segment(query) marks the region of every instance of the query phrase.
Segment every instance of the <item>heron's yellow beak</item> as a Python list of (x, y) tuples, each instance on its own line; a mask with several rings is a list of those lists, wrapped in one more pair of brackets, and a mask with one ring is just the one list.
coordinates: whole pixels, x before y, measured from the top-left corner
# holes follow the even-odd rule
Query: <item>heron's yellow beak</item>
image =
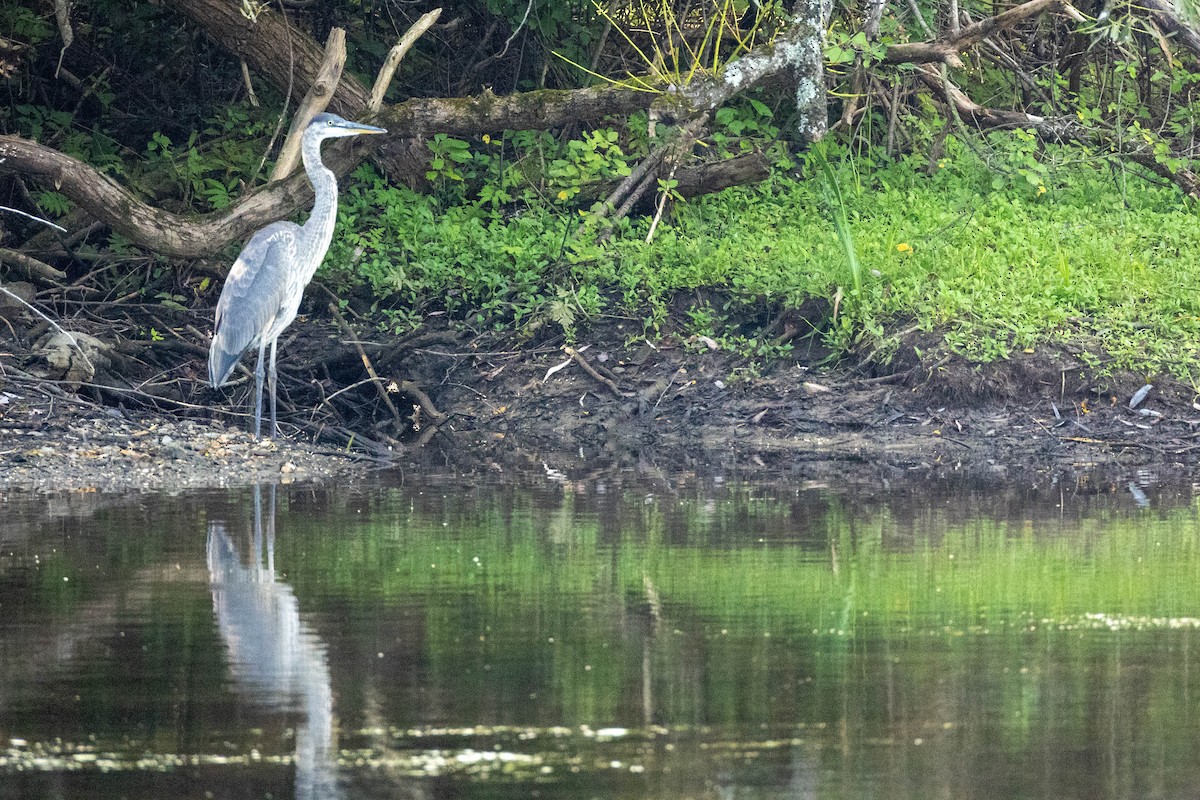
[(344, 126), (348, 133), (363, 134), (386, 134), (387, 130), (383, 128), (361, 123), (350, 123)]

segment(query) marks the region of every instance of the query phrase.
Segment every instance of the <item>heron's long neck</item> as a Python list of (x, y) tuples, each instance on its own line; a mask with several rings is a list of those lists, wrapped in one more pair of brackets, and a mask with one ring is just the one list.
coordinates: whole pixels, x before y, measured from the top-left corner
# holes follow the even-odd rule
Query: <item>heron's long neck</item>
[(337, 182), (333, 172), (324, 166), (320, 153), (321, 139), (305, 135), (302, 140), (302, 157), (306, 172), (314, 188), (315, 202), (311, 215), (302, 227), (303, 234), (302, 253), (322, 255), (311, 264), (306, 266), (306, 273), (303, 277), (304, 283), (308, 282), (319, 265), (331, 241), (337, 215)]

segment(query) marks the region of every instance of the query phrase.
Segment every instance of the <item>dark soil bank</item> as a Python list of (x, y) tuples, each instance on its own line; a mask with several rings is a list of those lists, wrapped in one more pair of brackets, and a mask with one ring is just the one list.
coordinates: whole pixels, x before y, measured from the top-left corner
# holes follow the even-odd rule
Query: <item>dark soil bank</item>
[[(629, 465), (702, 472), (731, 469), (804, 479), (899, 472), (965, 470), (1000, 476), (1028, 471), (1156, 464), (1189, 471), (1198, 463), (1200, 414), (1190, 387), (1166, 380), (1142, 393), (1142, 378), (1094, 378), (1066, 351), (1024, 354), (1002, 364), (981, 366), (943, 355), (915, 340), (903, 343), (887, 368), (816, 368), (821, 352), (763, 363), (722, 350), (712, 340), (665, 335), (652, 344), (615, 322), (582, 332), (572, 348), (558, 336), (517, 342), (441, 329), (398, 338), (355, 334), (342, 320), (301, 322), (281, 348), (284, 439), (256, 443), (243, 429), (250, 381), (243, 378), (228, 395), (204, 387), (203, 341), (134, 342), (97, 327), (90, 337), (95, 374), (81, 374), (74, 346), (55, 352), (52, 331), (14, 326), (15, 339), (0, 347), (0, 487), (75, 490), (228, 486), (262, 480), (308, 480), (386, 465), (431, 462), (473, 472), (520, 462), (582, 472)], [(198, 331), (199, 318), (169, 330)]]

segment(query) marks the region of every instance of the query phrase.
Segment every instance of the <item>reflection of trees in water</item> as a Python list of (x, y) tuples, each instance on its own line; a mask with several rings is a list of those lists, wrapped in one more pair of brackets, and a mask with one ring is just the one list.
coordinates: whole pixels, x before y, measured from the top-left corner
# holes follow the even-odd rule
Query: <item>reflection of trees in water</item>
[(227, 648), (231, 673), (237, 689), (258, 704), (274, 709), (303, 714), (296, 731), (296, 799), (301, 800), (329, 800), (340, 796), (337, 783), (331, 681), (324, 644), (301, 619), (296, 598), (290, 586), (275, 579), (274, 562), (276, 487), (270, 486), (264, 537), (261, 489), (255, 485), (253, 536), (245, 562), (223, 521), (210, 521), (208, 528), (207, 557), (214, 610), (220, 634)]

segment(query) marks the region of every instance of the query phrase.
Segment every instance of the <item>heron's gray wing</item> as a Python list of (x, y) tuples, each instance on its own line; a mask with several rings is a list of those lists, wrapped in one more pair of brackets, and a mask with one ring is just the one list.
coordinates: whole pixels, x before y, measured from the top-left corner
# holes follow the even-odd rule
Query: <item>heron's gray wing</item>
[(275, 222), (257, 232), (245, 246), (230, 270), (217, 306), (214, 333), (209, 356), (210, 382), (215, 389), (226, 381), (243, 352), (253, 344), (277, 315), (286, 297), (290, 273), (295, 262), (300, 227), (293, 222)]

